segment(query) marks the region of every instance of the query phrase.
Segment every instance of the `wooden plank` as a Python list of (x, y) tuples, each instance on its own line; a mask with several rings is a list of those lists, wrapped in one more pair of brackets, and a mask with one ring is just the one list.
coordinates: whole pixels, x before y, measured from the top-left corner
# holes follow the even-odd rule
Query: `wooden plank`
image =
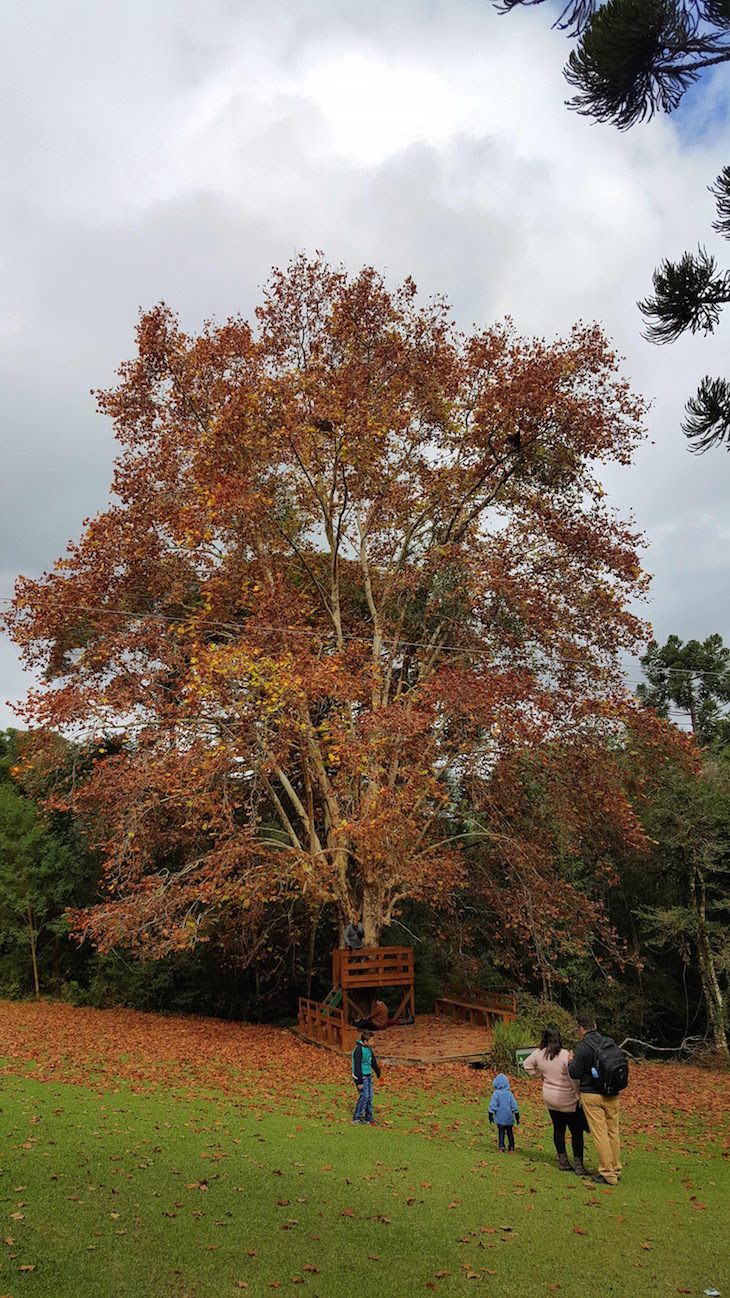
[(477, 1026), (478, 1019), (487, 1028), (492, 1026), (495, 1019), (501, 1019), (506, 1022), (515, 1017), (500, 1009), (494, 1009), (485, 1005), (467, 1004), (445, 997), (435, 999), (434, 1006), (434, 1012), (437, 1016), (444, 1017), (449, 1015), (454, 1023), (461, 1022), (469, 1022), (471, 1026)]
[(372, 989), (384, 986), (393, 986), (413, 983), (414, 976), (413, 949), (406, 947), (380, 947), (376, 948), (364, 948), (356, 952), (339, 949), (333, 951), (333, 982), (340, 982), (343, 987)]

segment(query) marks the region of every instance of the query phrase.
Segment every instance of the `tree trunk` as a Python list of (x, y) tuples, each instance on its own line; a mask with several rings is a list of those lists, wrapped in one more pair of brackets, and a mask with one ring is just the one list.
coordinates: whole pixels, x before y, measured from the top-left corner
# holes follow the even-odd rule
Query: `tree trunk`
[(26, 918), (26, 922), (28, 927), (32, 964), (35, 995), (38, 1000), (40, 997), (39, 980), (37, 962), (36, 945), (37, 947), (37, 933), (35, 927), (31, 908), (28, 906)]
[(313, 970), (315, 951), (316, 936), (319, 920), (319, 912), (315, 915), (312, 915), (310, 921), (310, 928), (307, 952), (307, 968), (306, 973), (305, 996), (307, 999), (311, 998), (311, 990), (314, 968)]
[(362, 922), (364, 930), (364, 946), (369, 947), (376, 947), (380, 945), (380, 938), (385, 919), (385, 908), (382, 890), (377, 883), (364, 884), (362, 902)]
[(728, 1040), (725, 1019), (724, 999), (717, 975), (714, 957), (706, 923), (706, 888), (704, 876), (700, 868), (695, 867), (692, 885), (690, 891), (692, 903), (697, 919), (697, 939), (698, 957), (703, 988), (709, 1016), (712, 1027), (715, 1046), (721, 1053), (728, 1055)]

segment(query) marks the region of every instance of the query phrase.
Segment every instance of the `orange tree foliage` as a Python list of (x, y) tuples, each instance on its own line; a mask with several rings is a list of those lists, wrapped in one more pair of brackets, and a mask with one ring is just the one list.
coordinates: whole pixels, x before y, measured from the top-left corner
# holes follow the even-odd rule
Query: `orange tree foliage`
[[(420, 305), (410, 280), (391, 292), (371, 267), (354, 276), (302, 257), (270, 279), (254, 327), (238, 318), (188, 337), (165, 305), (141, 317), (137, 357), (121, 366), (118, 385), (98, 398), (121, 443), (110, 507), (87, 524), (83, 537), (40, 582), (21, 578), (8, 623), (29, 665), (45, 673), (26, 713), (34, 727), (107, 738), (71, 793), (105, 859), (104, 900), (78, 917), (79, 931), (105, 949), (119, 942), (152, 957), (258, 921), (267, 905), (295, 896), (317, 906), (332, 902), (339, 922), (362, 913), (368, 943), (375, 943), (405, 897), (448, 908), (465, 882), (469, 860), (455, 810), (468, 791), (489, 841), (511, 905), (564, 903), (572, 915), (571, 880), (555, 873), (540, 817), (530, 816), (525, 781), (509, 775), (521, 755), (539, 755), (546, 744), (570, 756), (571, 784), (561, 786), (563, 848), (593, 837), (597, 862), (603, 826), (637, 844), (641, 837), (620, 781), (607, 772), (607, 743), (648, 722), (625, 695), (617, 659), (642, 641), (643, 628), (628, 605), (645, 591), (634, 532), (607, 508), (598, 475), (602, 463), (628, 464), (641, 433), (642, 403), (630, 393), (599, 327), (577, 327), (565, 342), (522, 341), (509, 325), (460, 335), (440, 299)], [(590, 791), (572, 811), (574, 787)]]

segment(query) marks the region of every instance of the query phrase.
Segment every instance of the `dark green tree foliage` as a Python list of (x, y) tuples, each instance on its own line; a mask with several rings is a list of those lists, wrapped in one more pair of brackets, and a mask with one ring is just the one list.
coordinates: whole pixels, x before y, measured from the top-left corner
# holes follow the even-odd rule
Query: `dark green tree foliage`
[(722, 308), (730, 299), (730, 272), (718, 272), (716, 259), (700, 247), (697, 254), (685, 253), (678, 262), (663, 261), (653, 276), (655, 295), (640, 302), (640, 308), (650, 321), (644, 335), (648, 340), (658, 343), (674, 342), (686, 331), (712, 333), (717, 326)]
[(678, 636), (672, 634), (663, 647), (653, 640), (640, 662), (648, 683), (639, 685), (637, 691), (639, 698), (664, 718), (669, 718), (672, 710), (678, 709), (686, 714), (698, 745), (719, 750), (730, 745), (730, 722), (726, 709), (730, 701), (730, 649), (724, 646), (720, 635), (714, 633), (703, 642), (691, 640), (684, 644)]
[(705, 68), (730, 59), (730, 47), (726, 44), (730, 31), (730, 13), (725, 21), (719, 11), (711, 20), (707, 4), (680, 3), (675, 0), (608, 0), (586, 24), (576, 48), (571, 52), (565, 72), (567, 80), (578, 92), (569, 106), (600, 121), (613, 123), (622, 131), (660, 112), (672, 113), (688, 88)]
[[(685, 332), (711, 334), (718, 325), (722, 307), (730, 301), (730, 271), (718, 271), (716, 259), (699, 246), (697, 254), (685, 253), (678, 262), (663, 261), (653, 276), (654, 294), (638, 303), (648, 322), (645, 335), (649, 340), (659, 343), (673, 342)], [(696, 395), (689, 400), (683, 428), (693, 451), (700, 454), (710, 448), (723, 443), (730, 450), (730, 381), (707, 376), (701, 381)], [(710, 188), (716, 200), (717, 216), (713, 224), (715, 230), (730, 240), (730, 167), (725, 167)]]
[[(569, 0), (552, 25), (557, 28), (575, 36), (579, 35), (585, 28), (597, 10), (597, 0)], [(519, 7), (532, 7), (544, 3), (544, 0), (493, 0), (500, 13), (508, 13)]]
[[(577, 39), (565, 69), (566, 80), (577, 92), (568, 105), (583, 114), (626, 130), (660, 112), (672, 113), (686, 91), (707, 68), (730, 61), (730, 0), (606, 0), (574, 0), (563, 7), (554, 24)], [(654, 294), (638, 303), (647, 320), (645, 337), (656, 343), (673, 342), (685, 332), (712, 334), (717, 326), (722, 308), (730, 299), (730, 272), (718, 270), (715, 258), (700, 245), (697, 254), (686, 253), (677, 261), (664, 260), (653, 275)], [(688, 404), (682, 427), (693, 452), (699, 454), (722, 443), (730, 450), (730, 381), (705, 376)], [(730, 239), (730, 167), (724, 167), (711, 189), (718, 205), (714, 231)], [(501, 0), (496, 6), (503, 12), (539, 4), (545, 0)]]
[(77, 828), (67, 816), (43, 817), (34, 801), (25, 796), (13, 779), (14, 765), (19, 755), (19, 735), (11, 731), (0, 735), (0, 946), (3, 980), (6, 988), (21, 991), (32, 988), (37, 997), (43, 989), (44, 974), (57, 986), (65, 962), (60, 955), (71, 950), (68, 943), (69, 926), (64, 915), (66, 908), (88, 895), (95, 868)]
[[(672, 112), (704, 69), (730, 60), (730, 0), (608, 0), (603, 5), (596, 0), (575, 0), (565, 5), (554, 24), (578, 40), (569, 57), (565, 72), (566, 79), (577, 92), (569, 106), (602, 122), (611, 122), (623, 131), (659, 112)], [(541, 4), (542, 0), (494, 0), (501, 12)]]
[(655, 948), (670, 947), (677, 951), (687, 969), (694, 964), (699, 972), (709, 1023), (717, 1049), (728, 1054), (727, 992), (730, 969), (730, 940), (727, 921), (730, 908), (730, 766), (726, 761), (708, 758), (700, 776), (668, 765), (660, 788), (647, 805), (644, 824), (657, 843), (648, 872), (654, 876), (657, 898), (653, 905), (645, 907), (641, 916), (647, 944)]

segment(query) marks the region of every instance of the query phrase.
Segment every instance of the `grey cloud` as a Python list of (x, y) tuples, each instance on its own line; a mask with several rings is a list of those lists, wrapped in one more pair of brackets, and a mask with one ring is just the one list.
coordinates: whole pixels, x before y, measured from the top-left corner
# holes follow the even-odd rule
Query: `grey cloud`
[[(138, 310), (164, 298), (193, 330), (208, 316), (250, 315), (271, 266), (318, 247), (354, 268), (371, 261), (395, 280), (411, 273), (425, 294), (446, 292), (464, 329), (510, 313), (524, 333), (564, 333), (576, 318), (604, 320), (635, 386), (655, 401), (648, 423), (655, 443), (642, 448), (635, 469), (606, 471), (612, 499), (624, 514), (632, 508), (651, 541), (646, 566), (656, 574), (650, 615), (659, 634), (704, 635), (716, 629), (730, 639), (730, 619), (718, 592), (728, 586), (727, 461), (721, 452), (698, 461), (689, 456), (678, 428), (684, 402), (704, 372), (724, 372), (727, 333), (658, 350), (642, 342), (635, 300), (647, 291), (656, 261), (708, 236), (713, 207), (704, 189), (724, 161), (724, 140), (708, 126), (697, 146), (664, 120), (624, 137), (566, 113), (560, 68), (565, 46), (538, 10), (500, 21), (485, 0), (358, 4), (316, 0), (268, 6), (224, 0), (132, 0), (126, 5), (42, 1), (32, 6), (6, 5), (14, 56), (5, 83), (3, 158), (7, 183), (0, 207), (3, 289), (0, 298), (0, 380), (3, 409), (0, 544), (3, 596), (18, 570), (35, 575), (52, 564), (87, 516), (106, 504), (114, 447), (109, 425), (97, 415), (88, 389), (109, 385), (119, 362), (131, 353)], [(416, 125), (389, 140), (385, 116), (382, 157), (359, 156), (341, 123), (368, 129), (345, 84), (333, 110), (321, 84), (351, 52), (373, 59), (398, 115), (398, 75), (415, 74)], [(13, 647), (0, 649), (0, 701), (22, 688)], [(428, 98), (440, 84), (444, 90), (443, 110)]]

